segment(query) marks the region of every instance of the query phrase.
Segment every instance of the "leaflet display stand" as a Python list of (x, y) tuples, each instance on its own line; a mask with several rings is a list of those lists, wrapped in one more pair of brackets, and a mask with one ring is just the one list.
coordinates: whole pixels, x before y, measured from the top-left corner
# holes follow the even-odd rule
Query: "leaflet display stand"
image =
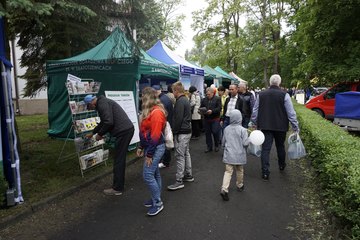
[(95, 135), (91, 138), (87, 138), (86, 135), (90, 133), (97, 125), (101, 121), (96, 110), (88, 110), (83, 98), (89, 94), (96, 95), (98, 94), (101, 84), (100, 82), (95, 82), (91, 79), (81, 79), (81, 81), (69, 81), (65, 82), (68, 93), (69, 106), (72, 116), (72, 129), (74, 132), (74, 140), (76, 152), (79, 160), (80, 169), (82, 176), (84, 176), (84, 172), (95, 166), (99, 165), (100, 163), (104, 163), (105, 165), (109, 155), (109, 150), (105, 150), (104, 147), (105, 142), (104, 139), (96, 142)]

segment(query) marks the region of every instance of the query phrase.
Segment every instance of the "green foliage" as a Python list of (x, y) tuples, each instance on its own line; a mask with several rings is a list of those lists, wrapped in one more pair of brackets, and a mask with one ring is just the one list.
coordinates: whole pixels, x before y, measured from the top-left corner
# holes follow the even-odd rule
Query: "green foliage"
[(308, 109), (303, 106), (295, 105), (301, 127), (301, 135), (304, 141), (308, 155), (317, 171), (319, 175), (317, 177), (324, 191), (325, 203), (331, 213), (343, 220), (343, 224), (351, 226), (352, 234), (353, 239), (358, 239), (360, 236), (360, 166), (359, 158), (360, 154), (360, 139), (350, 135), (328, 121), (322, 118), (317, 114)]
[(296, 23), (299, 27), (295, 33), (294, 37), (306, 56), (305, 60), (298, 66), (298, 72), (306, 73), (305, 76), (310, 79), (314, 77), (326, 78), (328, 82), (334, 83), (346, 80), (348, 81), (358, 79), (360, 74), (360, 61), (359, 57), (360, 51), (360, 40), (359, 36), (360, 28), (360, 20), (358, 17), (360, 13), (360, 2), (356, 0), (345, 1), (339, 0), (329, 1), (322, 1), (308, 0), (306, 4), (302, 5), (296, 16)]
[(160, 38), (169, 48), (174, 49), (177, 44), (178, 46), (183, 38), (180, 30), (182, 26), (181, 22), (185, 19), (185, 14), (176, 15), (175, 12), (179, 6), (183, 5), (184, 0), (162, 0), (158, 2), (161, 9), (162, 23), (161, 28), (163, 32), (162, 33)]
[(107, 19), (104, 10), (104, 5), (113, 3), (109, 0), (103, 1), (102, 3), (84, 0), (70, 1), (21, 1), (11, 0), (7, 2), (7, 11), (9, 15), (9, 29), (11, 34), (17, 34), (19, 39), (18, 44), (24, 52), (20, 59), (20, 67), (28, 67), (25, 73), (22, 77), (27, 80), (24, 96), (34, 96), (39, 91), (47, 85), (44, 80), (45, 72), (44, 68), (46, 60), (60, 59), (72, 56), (82, 52), (99, 43), (107, 34), (105, 28), (107, 24)]

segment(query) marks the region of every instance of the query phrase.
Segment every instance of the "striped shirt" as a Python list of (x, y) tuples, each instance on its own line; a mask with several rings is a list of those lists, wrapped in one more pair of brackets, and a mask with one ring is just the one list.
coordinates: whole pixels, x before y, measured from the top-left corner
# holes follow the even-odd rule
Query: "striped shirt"
[(231, 97), (229, 101), (227, 106), (227, 110), (225, 116), (229, 117), (232, 110), (233, 111), (235, 108), (238, 97), (238, 94), (237, 94), (233, 97)]

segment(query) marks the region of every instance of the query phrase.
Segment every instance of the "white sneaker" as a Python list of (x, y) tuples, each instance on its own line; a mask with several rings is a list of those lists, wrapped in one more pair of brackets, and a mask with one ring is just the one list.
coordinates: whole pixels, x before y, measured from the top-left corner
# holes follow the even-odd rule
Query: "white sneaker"
[(162, 163), (159, 163), (158, 166), (160, 168), (165, 168), (167, 166)]

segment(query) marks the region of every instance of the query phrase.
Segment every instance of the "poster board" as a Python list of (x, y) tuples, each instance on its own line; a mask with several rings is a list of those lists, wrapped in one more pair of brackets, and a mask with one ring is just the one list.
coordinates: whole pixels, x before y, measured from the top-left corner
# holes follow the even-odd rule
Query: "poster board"
[(139, 134), (139, 129), (138, 118), (133, 93), (132, 91), (105, 91), (105, 96), (108, 98), (113, 100), (119, 104), (128, 116), (130, 120), (131, 120), (133, 124), (135, 129), (133, 137), (131, 140), (130, 145), (136, 143), (140, 141)]

